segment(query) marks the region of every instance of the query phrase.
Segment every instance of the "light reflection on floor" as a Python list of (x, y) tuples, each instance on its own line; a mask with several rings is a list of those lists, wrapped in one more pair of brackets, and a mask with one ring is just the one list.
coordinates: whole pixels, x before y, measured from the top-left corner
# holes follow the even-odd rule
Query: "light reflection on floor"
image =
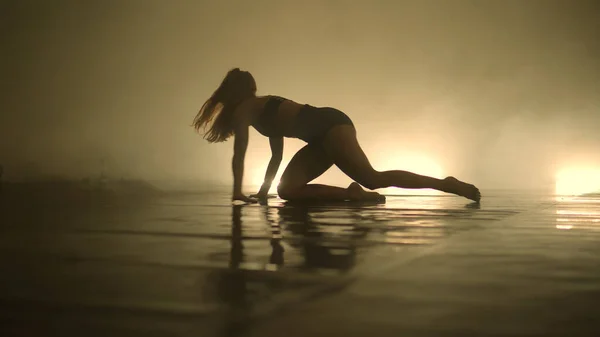
[[(564, 197), (524, 193), (487, 191), (481, 206), (453, 196), (390, 196), (384, 205), (335, 204), (327, 205), (292, 205), (273, 198), (268, 205), (230, 206), (227, 195), (170, 195), (136, 205), (102, 204), (75, 208), (39, 205), (33, 213), (28, 205), (2, 203), (3, 234), (0, 238), (1, 288), (0, 300), (8, 310), (3, 319), (20, 328), (31, 326), (38, 327), (34, 334), (131, 336), (148, 334), (192, 336), (275, 336), (285, 332), (287, 336), (326, 335), (362, 336), (368, 334), (382, 336), (412, 335), (427, 336), (476, 334), (481, 335), (559, 334), (568, 330), (569, 336), (586, 335), (592, 327), (588, 321), (600, 293), (600, 276), (595, 270), (600, 261), (600, 196)], [(563, 320), (554, 315), (560, 310)]]
[(558, 197), (557, 199), (556, 222), (556, 228), (563, 230), (581, 229), (594, 230), (600, 230), (600, 198), (596, 198), (583, 195), (584, 196)]

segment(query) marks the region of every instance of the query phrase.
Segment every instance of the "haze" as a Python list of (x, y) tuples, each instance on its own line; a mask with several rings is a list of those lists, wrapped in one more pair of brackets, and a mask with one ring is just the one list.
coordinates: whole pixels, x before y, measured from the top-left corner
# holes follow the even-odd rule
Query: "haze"
[[(0, 1), (2, 42), (1, 69), (0, 163), (5, 168), (5, 179), (17, 181), (56, 178), (80, 179), (100, 174), (162, 182), (187, 182), (199, 185), (231, 184), (232, 141), (211, 146), (189, 127), (198, 109), (216, 88), (228, 70), (236, 66), (254, 73), (260, 94), (278, 94), (302, 103), (340, 108), (355, 121), (363, 147), (376, 168), (399, 168), (432, 175), (454, 175), (484, 188), (543, 188), (553, 183), (558, 170), (576, 167), (600, 167), (600, 107), (600, 9), (597, 1), (253, 1)], [(247, 156), (246, 183), (259, 183), (269, 158), (268, 141), (253, 131)], [(320, 180), (341, 185), (350, 181), (334, 168)], [(284, 165), (302, 145), (302, 141), (288, 140), (285, 146)]]

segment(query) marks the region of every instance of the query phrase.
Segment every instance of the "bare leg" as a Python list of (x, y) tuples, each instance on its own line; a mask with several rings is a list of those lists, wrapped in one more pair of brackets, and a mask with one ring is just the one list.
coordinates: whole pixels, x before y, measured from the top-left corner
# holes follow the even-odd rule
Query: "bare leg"
[(475, 201), (479, 201), (481, 196), (479, 191), (475, 186), (460, 181), (452, 177), (441, 179), (420, 175), (406, 171), (396, 170), (380, 172), (375, 170), (371, 165), (368, 159), (361, 148), (356, 138), (356, 131), (353, 126), (347, 125), (341, 125), (331, 129), (326, 138), (323, 145), (324, 149), (331, 157), (336, 165), (351, 178), (369, 189), (375, 189), (389, 187), (396, 187), (414, 189), (430, 188), (445, 192), (459, 195)]
[[(335, 201), (356, 200), (375, 199), (375, 194), (364, 191), (358, 184), (352, 184), (347, 188), (338, 187), (319, 184), (307, 184), (311, 181), (321, 175), (333, 165), (333, 161), (321, 146), (311, 145), (306, 145), (294, 156), (286, 168), (282, 176), (281, 181), (278, 187), (278, 193), (281, 198), (288, 200), (320, 200)], [(381, 197), (378, 193), (377, 196)]]

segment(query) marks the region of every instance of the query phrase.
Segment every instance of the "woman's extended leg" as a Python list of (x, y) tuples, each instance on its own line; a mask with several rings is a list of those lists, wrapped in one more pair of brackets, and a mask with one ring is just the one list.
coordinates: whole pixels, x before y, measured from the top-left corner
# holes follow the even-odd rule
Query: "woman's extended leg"
[(440, 179), (416, 174), (411, 172), (396, 170), (380, 172), (374, 169), (357, 141), (355, 128), (350, 125), (340, 125), (331, 129), (328, 133), (323, 143), (323, 148), (333, 161), (341, 170), (358, 183), (370, 189), (375, 189), (389, 187), (396, 187), (412, 189), (416, 189), (429, 188), (462, 196), (475, 201), (479, 201), (481, 197), (479, 190), (473, 185), (462, 182), (453, 177), (448, 177), (444, 179)]
[(281, 198), (292, 201), (303, 200), (321, 200), (336, 201), (373, 199), (377, 196), (382, 197), (378, 194), (363, 191), (358, 184), (354, 183), (347, 188), (343, 188), (319, 184), (307, 184), (321, 175), (333, 165), (333, 161), (324, 150), (322, 146), (316, 145), (307, 145), (296, 153), (286, 168), (282, 176), (278, 189), (278, 193)]

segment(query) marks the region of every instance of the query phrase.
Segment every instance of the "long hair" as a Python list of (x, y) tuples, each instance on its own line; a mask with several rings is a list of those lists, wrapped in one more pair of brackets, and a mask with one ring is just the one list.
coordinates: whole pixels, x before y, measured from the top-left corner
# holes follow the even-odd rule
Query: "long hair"
[(222, 82), (213, 94), (203, 105), (194, 119), (193, 126), (198, 133), (202, 127), (204, 132), (203, 138), (212, 143), (226, 141), (234, 132), (234, 128), (232, 122), (232, 116), (237, 106), (245, 99), (255, 95), (256, 91), (256, 85), (254, 79), (250, 73), (246, 71), (242, 71), (238, 68), (234, 68), (228, 72)]

